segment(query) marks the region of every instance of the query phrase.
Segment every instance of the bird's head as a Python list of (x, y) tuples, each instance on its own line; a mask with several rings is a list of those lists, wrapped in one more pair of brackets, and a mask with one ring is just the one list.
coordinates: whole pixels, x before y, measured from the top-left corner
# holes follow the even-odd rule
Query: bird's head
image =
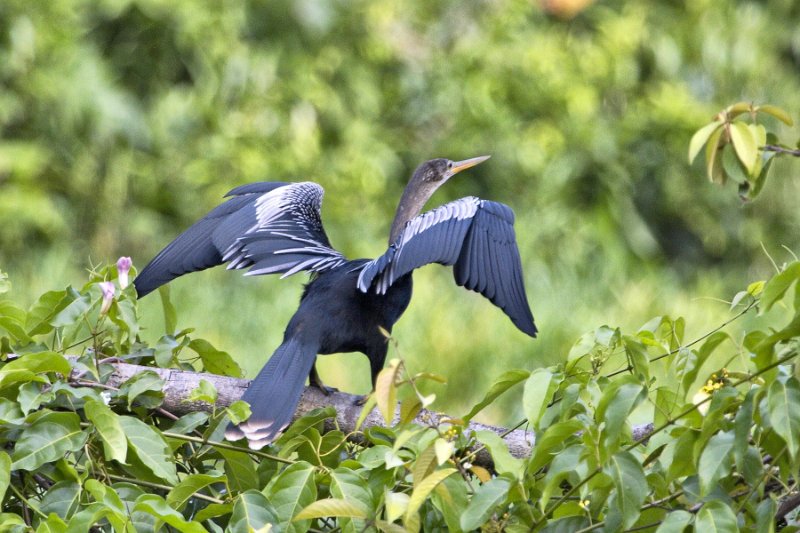
[(472, 167), (488, 159), (490, 156), (482, 156), (455, 162), (442, 158), (434, 159), (424, 162), (416, 169), (404, 191), (397, 209), (390, 233), (389, 243), (393, 244), (407, 222), (418, 215), (425, 204), (439, 187), (455, 174)]
[(414, 181), (435, 185), (437, 187), (459, 172), (477, 165), (491, 157), (489, 156), (482, 156), (459, 161), (453, 161), (443, 158), (432, 159), (421, 164), (414, 172), (412, 179)]

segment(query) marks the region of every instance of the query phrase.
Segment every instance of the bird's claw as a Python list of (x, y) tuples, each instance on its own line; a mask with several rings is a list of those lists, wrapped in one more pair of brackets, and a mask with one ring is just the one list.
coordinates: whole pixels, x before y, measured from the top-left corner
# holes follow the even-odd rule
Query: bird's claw
[(339, 392), (339, 389), (335, 387), (325, 385), (321, 383), (317, 384), (314, 384), (315, 387), (320, 390), (323, 394), (327, 396), (333, 393), (338, 392)]

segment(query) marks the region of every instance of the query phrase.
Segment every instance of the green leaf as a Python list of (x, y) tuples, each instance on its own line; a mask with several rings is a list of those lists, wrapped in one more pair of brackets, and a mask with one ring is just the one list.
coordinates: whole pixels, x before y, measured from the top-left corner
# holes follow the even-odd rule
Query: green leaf
[(67, 533), (67, 523), (62, 520), (58, 515), (51, 513), (46, 520), (40, 522), (36, 530), (36, 533)]
[(767, 281), (764, 287), (760, 302), (762, 309), (762, 313), (768, 311), (777, 301), (781, 299), (789, 288), (800, 276), (800, 262), (796, 261), (789, 265), (781, 272), (777, 274)]
[(430, 494), (438, 484), (451, 475), (458, 471), (454, 468), (445, 468), (433, 472), (419, 483), (415, 483), (410, 498), (405, 514), (404, 522), (412, 521), (412, 515), (417, 513)]
[(717, 331), (709, 336), (697, 352), (691, 352), (692, 357), (686, 359), (686, 363), (682, 370), (681, 385), (683, 392), (688, 392), (690, 387), (694, 384), (700, 369), (708, 358), (720, 344), (726, 340), (730, 340), (729, 334), (722, 331)]
[[(246, 402), (241, 400), (237, 400), (225, 408), (225, 413), (233, 424), (238, 424), (247, 420), (251, 416), (252, 412), (250, 405)], [(291, 431), (295, 424), (290, 426), (288, 431)]]
[[(132, 531), (128, 510), (115, 490), (103, 484), (95, 479), (91, 478), (86, 480), (84, 487), (102, 507), (97, 509), (94, 516), (87, 521), (95, 522), (100, 515), (110, 522), (115, 531)], [(70, 526), (73, 530), (78, 529), (71, 522)], [(76, 521), (82, 519), (77, 517)]]
[(0, 398), (0, 424), (8, 424), (19, 425), (25, 422), (25, 416), (19, 404), (6, 398)]
[(753, 427), (754, 406), (756, 403), (756, 397), (760, 397), (763, 389), (751, 388), (736, 413), (734, 421), (734, 445), (733, 452), (737, 467), (740, 471), (743, 470), (745, 457), (748, 450), (751, 431)]
[(706, 145), (706, 169), (708, 178), (712, 183), (716, 183), (724, 185), (727, 177), (723, 168), (720, 153), (720, 138), (724, 128), (719, 128), (713, 132)]
[(650, 378), (650, 364), (649, 357), (646, 346), (636, 338), (631, 336), (626, 335), (622, 337), (626, 355), (629, 361), (635, 376), (643, 383), (647, 383)]
[(182, 435), (186, 435), (208, 422), (210, 417), (209, 413), (195, 411), (182, 416), (169, 427), (169, 432)]
[(187, 346), (199, 355), (204, 367), (205, 371), (210, 373), (239, 378), (243, 377), (243, 371), (227, 352), (218, 350), (207, 341), (202, 339), (193, 339)]
[(455, 450), (455, 443), (443, 438), (437, 438), (434, 442), (434, 450), (437, 462), (437, 465), (442, 465), (452, 456)]
[(606, 520), (608, 530), (612, 531), (629, 528), (637, 521), (641, 511), (641, 507), (650, 490), (642, 466), (630, 452), (622, 451), (613, 455), (605, 466), (604, 471), (612, 480), (614, 487), (609, 503), (609, 508)]
[(120, 497), (115, 490), (108, 486), (93, 478), (89, 478), (84, 482), (84, 487), (98, 503), (102, 503), (117, 512), (125, 513), (126, 509)]
[(22, 517), (16, 514), (0, 512), (0, 530), (4, 533), (26, 533), (30, 530)]
[(127, 395), (127, 404), (128, 410), (132, 410), (134, 401), (138, 398), (141, 404), (150, 408), (155, 407), (160, 404), (163, 397), (164, 381), (157, 373), (151, 370), (147, 370), (137, 373), (125, 382), (121, 388), (121, 392)]
[[(272, 504), (263, 493), (253, 490), (249, 490), (236, 497), (227, 531), (231, 533), (248, 533), (269, 531), (271, 526), (287, 522), (279, 519)], [(292, 525), (287, 525), (287, 530), (294, 530)]]
[(730, 134), (732, 143), (738, 158), (749, 174), (752, 174), (758, 157), (758, 146), (755, 138), (752, 132), (746, 123), (739, 121), (735, 121), (730, 124)]
[(162, 497), (152, 494), (144, 494), (137, 499), (133, 510), (147, 513), (155, 517), (181, 532), (186, 533), (208, 533), (200, 523), (186, 520), (181, 513), (170, 507)]
[(313, 502), (298, 513), (293, 519), (293, 521), (304, 520), (327, 517), (339, 517), (360, 518), (364, 519), (368, 517), (368, 511), (363, 505), (357, 502), (344, 499), (332, 498), (328, 498)]
[(520, 459), (513, 457), (509, 451), (507, 443), (497, 433), (487, 430), (479, 430), (474, 432), (475, 438), (487, 447), (493, 459), (495, 470), (500, 474), (508, 473), (516, 478), (520, 478), (524, 469), (524, 462)]
[(127, 332), (128, 338), (133, 339), (138, 335), (139, 331), (138, 319), (136, 315), (136, 309), (132, 301), (128, 300), (115, 300), (110, 309), (108, 315), (112, 322), (118, 326), (123, 331)]
[(191, 402), (204, 402), (213, 405), (215, 404), (218, 396), (217, 390), (212, 383), (204, 379), (200, 379), (198, 387), (190, 392), (188, 399)]
[(772, 105), (762, 105), (757, 107), (757, 111), (766, 113), (780, 120), (788, 126), (793, 126), (793, 121), (791, 117), (787, 112), (780, 108)]
[(68, 360), (58, 353), (50, 351), (43, 351), (24, 355), (15, 360), (8, 363), (0, 371), (0, 376), (7, 372), (19, 370), (26, 370), (37, 374), (44, 373), (55, 372), (67, 376), (71, 373), (71, 368)]
[(683, 533), (684, 529), (690, 524), (693, 518), (692, 514), (686, 511), (679, 509), (669, 513), (659, 526), (655, 533)]
[(81, 321), (91, 308), (92, 303), (90, 294), (81, 295), (72, 301), (65, 307), (54, 315), (50, 320), (50, 325), (56, 328), (73, 325)]
[(705, 503), (696, 516), (695, 521), (695, 531), (705, 533), (720, 532), (731, 533), (739, 531), (736, 516), (729, 506), (718, 500), (712, 500)]
[(472, 408), (466, 416), (462, 417), (465, 422), (469, 422), (477, 413), (493, 402), (498, 397), (513, 386), (529, 377), (530, 372), (523, 370), (512, 370), (504, 373), (499, 376), (492, 385), (482, 400)]
[(234, 451), (220, 448), (216, 451), (225, 459), (224, 469), (231, 489), (235, 492), (244, 492), (251, 489), (259, 489), (259, 479), (256, 470), (256, 466), (250, 455), (245, 452)]
[(177, 313), (175, 308), (171, 301), (170, 294), (170, 289), (169, 285), (163, 285), (158, 288), (161, 301), (164, 318), (164, 324), (165, 332), (170, 335), (174, 334), (177, 328)]
[(510, 483), (507, 479), (498, 477), (480, 486), (475, 492), (469, 504), (461, 517), (460, 524), (463, 530), (473, 530), (478, 528), (485, 523), (497, 507), (504, 503), (508, 494), (510, 487)]
[(0, 502), (2, 502), (6, 491), (10, 483), (11, 463), (11, 459), (7, 453), (3, 451), (0, 451)]
[(699, 459), (698, 468), (701, 496), (705, 496), (717, 486), (717, 482), (728, 475), (730, 471), (731, 455), (735, 442), (734, 433), (730, 431), (716, 434), (709, 439)]
[(113, 510), (100, 503), (93, 503), (83, 507), (70, 518), (67, 529), (67, 533), (82, 533), (91, 530), (92, 526), (114, 514)]
[(460, 479), (456, 477), (449, 477), (437, 486), (432, 495), (431, 500), (433, 504), (442, 514), (449, 530), (454, 533), (458, 533), (462, 531), (460, 521), (462, 515), (468, 504), (467, 488), (465, 483)]
[(399, 359), (392, 359), (387, 367), (381, 370), (375, 381), (375, 388), (374, 395), (379, 409), (387, 426), (391, 425), (394, 417), (396, 402), (397, 389), (395, 383), (401, 369)]
[(756, 526), (755, 531), (758, 533), (775, 533), (775, 519), (778, 508), (776, 501), (771, 498), (767, 497), (759, 504), (756, 510)]
[(169, 506), (179, 511), (182, 511), (187, 502), (197, 493), (212, 484), (225, 482), (225, 476), (216, 476), (204, 474), (190, 474), (182, 480), (167, 494), (166, 501)]
[(707, 143), (714, 132), (721, 128), (722, 123), (717, 120), (704, 126), (700, 129), (696, 131), (691, 140), (689, 146), (688, 159), (689, 165), (693, 162), (697, 155), (705, 144)]
[(212, 503), (212, 504), (207, 505), (201, 509), (193, 516), (194, 520), (201, 523), (207, 520), (226, 515), (231, 515), (234, 507), (233, 503), (216, 504)]
[(9, 301), (0, 301), (0, 328), (4, 329), (16, 340), (22, 343), (27, 344), (32, 342), (32, 340), (25, 330), (26, 312), (15, 304)]
[(128, 416), (120, 416), (119, 421), (128, 441), (129, 451), (133, 451), (141, 462), (157, 477), (165, 481), (171, 485), (175, 485), (179, 482), (172, 452), (160, 432), (136, 418)]
[(393, 522), (405, 514), (410, 498), (408, 494), (399, 492), (387, 491), (384, 499), (385, 517), (388, 522)]
[(560, 380), (549, 368), (538, 368), (532, 372), (525, 383), (523, 395), (523, 409), (528, 420), (534, 427), (538, 429), (541, 418), (544, 413), (547, 406), (560, 382)]
[(317, 488), (314, 479), (314, 467), (310, 464), (302, 461), (291, 465), (277, 476), (273, 480), (264, 492), (273, 506), (280, 523), (292, 523), (287, 526), (286, 532), (295, 533), (307, 530), (310, 525), (308, 521), (291, 522), (296, 514), (317, 499)]
[[(358, 473), (348, 468), (340, 466), (330, 473), (330, 492), (332, 497), (345, 500), (356, 503), (367, 509), (371, 510), (373, 506), (370, 492), (366, 480), (359, 476)], [(343, 519), (339, 521), (339, 527), (346, 533), (356, 533), (364, 530), (366, 522), (358, 519), (353, 520), (347, 519)]]
[(633, 376), (626, 376), (615, 381), (605, 389), (599, 402), (595, 417), (598, 424), (604, 423), (604, 432), (607, 445), (611, 447), (613, 443), (617, 443), (626, 424), (629, 415), (647, 396), (647, 389)]
[(570, 419), (552, 425), (538, 438), (529, 463), (529, 469), (534, 472), (551, 462), (552, 458), (566, 446), (569, 442), (570, 438), (575, 436), (578, 432), (587, 429), (583, 422), (577, 419)]
[(67, 521), (77, 510), (80, 504), (81, 488), (79, 484), (73, 481), (59, 481), (50, 488), (41, 500), (40, 509), (44, 514), (49, 514), (53, 513)]
[(769, 386), (767, 397), (770, 421), (776, 433), (783, 439), (787, 446), (789, 454), (793, 459), (797, 459), (800, 443), (800, 384), (795, 377), (779, 377)]
[(119, 421), (119, 416), (103, 403), (93, 400), (85, 402), (84, 411), (88, 420), (93, 424), (95, 430), (100, 437), (103, 443), (106, 458), (118, 461), (124, 464), (127, 454), (127, 441), (122, 427)]
[(20, 469), (32, 471), (47, 463), (52, 462), (62, 457), (67, 453), (79, 450), (85, 443), (87, 435), (80, 427), (80, 420), (77, 414), (70, 412), (49, 412), (40, 417), (29, 427), (24, 430), (14, 449), (12, 456), (12, 470)]
[(41, 335), (52, 331), (53, 327), (50, 323), (50, 319), (81, 295), (71, 287), (61, 291), (51, 291), (44, 294), (31, 307), (27, 314), (25, 326), (30, 336)]

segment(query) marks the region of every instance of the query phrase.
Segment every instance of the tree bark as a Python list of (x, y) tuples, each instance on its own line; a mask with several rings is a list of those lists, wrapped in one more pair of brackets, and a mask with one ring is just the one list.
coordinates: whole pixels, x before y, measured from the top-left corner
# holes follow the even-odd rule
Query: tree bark
[[(251, 380), (234, 378), (213, 374), (135, 365), (119, 362), (113, 364), (114, 370), (105, 383), (107, 387), (119, 388), (129, 379), (142, 372), (149, 371), (157, 373), (164, 382), (162, 409), (178, 416), (197, 411), (211, 411), (212, 406), (204, 402), (188, 401), (191, 392), (199, 386), (200, 380), (205, 380), (214, 385), (218, 393), (217, 407), (224, 407), (240, 399)], [(339, 392), (333, 392), (327, 395), (315, 387), (305, 387), (294, 416), (294, 420), (315, 409), (331, 406), (336, 410), (336, 420), (326, 421), (326, 429), (338, 428), (346, 434), (354, 433), (363, 406), (355, 404), (360, 396)], [(470, 422), (464, 430), (470, 433), (481, 430), (488, 430), (499, 435), (508, 434), (503, 437), (512, 456), (521, 459), (530, 456), (534, 433), (520, 429), (509, 431), (505, 428)], [(436, 426), (448, 416), (424, 408), (413, 421), (424, 426)], [(384, 426), (384, 420), (377, 408), (373, 408), (362, 423), (361, 430), (376, 426)], [(487, 450), (478, 447), (478, 451), (471, 463), (492, 469), (493, 462)], [(356, 433), (353, 438), (358, 442), (362, 437)], [(398, 407), (395, 420), (400, 416)], [(77, 377), (73, 371), (73, 379)]]

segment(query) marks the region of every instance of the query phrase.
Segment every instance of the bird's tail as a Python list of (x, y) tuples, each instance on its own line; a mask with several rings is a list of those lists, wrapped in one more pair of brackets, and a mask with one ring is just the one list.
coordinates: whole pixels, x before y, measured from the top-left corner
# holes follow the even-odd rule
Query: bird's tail
[(229, 440), (247, 439), (250, 448), (259, 449), (276, 439), (291, 421), (303, 390), (305, 381), (314, 364), (317, 353), (317, 346), (295, 339), (288, 339), (279, 347), (249, 386), (242, 399), (250, 404), (252, 413), (248, 420), (239, 425), (229, 424), (224, 436)]

